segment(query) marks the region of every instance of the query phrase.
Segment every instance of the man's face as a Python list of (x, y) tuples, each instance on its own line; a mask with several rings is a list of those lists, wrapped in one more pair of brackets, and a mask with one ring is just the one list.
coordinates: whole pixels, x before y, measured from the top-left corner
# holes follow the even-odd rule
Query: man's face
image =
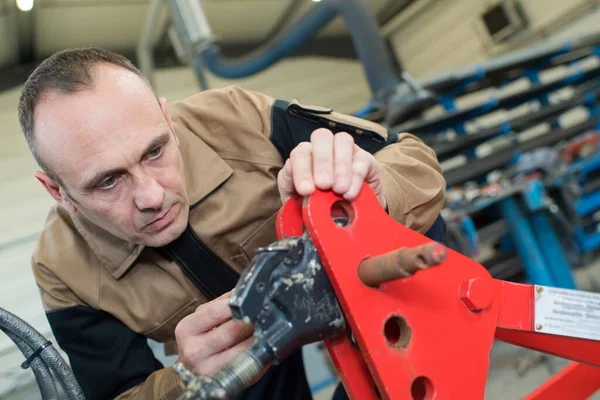
[(70, 197), (57, 188), (55, 198), (72, 211), (80, 212), (90, 221), (116, 236), (133, 243), (156, 247), (164, 245), (177, 238), (186, 228), (189, 210), (181, 155), (164, 102), (160, 104), (144, 81), (128, 70), (108, 64), (101, 64), (94, 69), (94, 87), (70, 94), (47, 93), (37, 107), (34, 116), (36, 145), (41, 157), (52, 171), (60, 178)]

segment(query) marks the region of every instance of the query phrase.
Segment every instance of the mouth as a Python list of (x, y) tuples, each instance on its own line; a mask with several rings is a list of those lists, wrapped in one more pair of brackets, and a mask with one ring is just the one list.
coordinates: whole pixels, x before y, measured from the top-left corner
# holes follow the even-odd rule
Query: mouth
[(148, 231), (158, 231), (163, 229), (173, 222), (175, 215), (176, 215), (175, 210), (175, 205), (172, 205), (163, 215), (146, 225), (141, 229)]

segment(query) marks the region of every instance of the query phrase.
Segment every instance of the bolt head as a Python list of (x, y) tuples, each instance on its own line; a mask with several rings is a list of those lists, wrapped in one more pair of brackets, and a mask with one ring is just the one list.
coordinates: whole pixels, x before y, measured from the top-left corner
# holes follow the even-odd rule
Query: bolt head
[(460, 286), (459, 291), (459, 295), (461, 300), (470, 311), (475, 312), (480, 311), (490, 306), (493, 296), (492, 286), (488, 279), (480, 278), (475, 278), (468, 281), (463, 281)]

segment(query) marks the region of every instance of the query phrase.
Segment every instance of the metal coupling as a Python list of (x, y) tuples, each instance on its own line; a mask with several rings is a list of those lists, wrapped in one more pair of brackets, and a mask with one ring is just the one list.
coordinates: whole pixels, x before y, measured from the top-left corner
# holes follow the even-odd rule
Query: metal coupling
[(188, 389), (179, 397), (179, 400), (232, 400), (235, 396), (258, 380), (266, 368), (260, 360), (256, 358), (250, 349), (241, 353), (227, 365), (220, 370), (212, 377), (206, 376), (196, 376), (179, 363), (174, 366), (174, 369)]

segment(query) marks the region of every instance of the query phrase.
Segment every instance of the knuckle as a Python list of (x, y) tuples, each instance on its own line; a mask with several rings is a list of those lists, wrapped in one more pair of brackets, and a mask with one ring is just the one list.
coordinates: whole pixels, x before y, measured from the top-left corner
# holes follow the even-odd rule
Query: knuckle
[(311, 139), (314, 138), (324, 138), (333, 137), (333, 135), (332, 131), (326, 128), (319, 128), (315, 130), (314, 130), (311, 135)]
[(282, 168), (279, 170), (278, 175), (279, 176), (282, 178), (289, 179), (289, 177), (291, 170), (291, 163), (292, 163), (290, 159), (287, 159)]
[(207, 366), (200, 365), (200, 366), (193, 368), (192, 371), (195, 375), (200, 376), (211, 376), (214, 374), (212, 370), (212, 369), (205, 367)]
[(180, 348), (179, 352), (179, 356), (184, 365), (187, 367), (193, 368), (205, 364), (206, 354), (206, 343), (202, 340), (198, 340), (192, 345), (184, 343)]
[(222, 338), (224, 346), (228, 347), (236, 343), (237, 340), (240, 333), (239, 325), (235, 324), (230, 324), (230, 325), (226, 327), (225, 331)]
[(277, 177), (278, 184), (280, 185), (287, 180), (286, 175), (284, 172), (283, 168), (282, 170), (279, 171)]
[(198, 375), (212, 376), (218, 372), (219, 368), (213, 363), (208, 363), (204, 364), (200, 365), (196, 368), (195, 374)]
[(312, 144), (309, 142), (302, 142), (299, 144), (292, 150), (291, 155), (292, 156), (296, 154), (304, 154), (308, 153), (312, 151)]
[(180, 342), (184, 343), (188, 337), (187, 331), (188, 332), (189, 331), (188, 327), (190, 319), (190, 316), (183, 318), (176, 326), (174, 330), (174, 334), (177, 342), (179, 343)]
[(205, 311), (205, 315), (211, 320), (216, 320), (220, 319), (224, 317), (225, 311), (220, 305), (219, 303), (208, 303), (206, 306)]
[(178, 324), (176, 326), (174, 332), (175, 337), (177, 342), (179, 342), (183, 341), (184, 337), (183, 329), (184, 330), (183, 324), (185, 320), (183, 320)]
[(203, 360), (202, 362), (197, 362), (193, 364), (192, 363), (188, 369), (198, 376), (210, 376), (214, 375), (217, 371), (217, 368), (212, 367), (211, 364)]
[(347, 162), (337, 161), (339, 162), (336, 162), (334, 167), (335, 169), (336, 175), (347, 175), (350, 170), (349, 166)]
[(332, 155), (333, 154), (324, 152), (320, 151), (322, 152), (315, 152), (315, 154), (313, 154), (313, 158), (316, 166), (320, 168), (325, 168), (329, 167), (332, 163)]
[(181, 360), (181, 361), (185, 366), (189, 368), (194, 366), (196, 363), (194, 362), (196, 357), (192, 350), (191, 350), (190, 346), (182, 345), (184, 346), (180, 346), (179, 356)]
[(368, 162), (362, 161), (364, 160), (359, 160), (354, 163), (354, 173), (362, 177), (366, 175), (368, 171), (369, 166)]
[(361, 149), (361, 151), (356, 153), (355, 160), (356, 162), (360, 162), (366, 166), (371, 166), (369, 165), (373, 164), (374, 158), (371, 154)]
[(346, 132), (340, 132), (336, 134), (336, 138), (337, 140), (349, 143), (354, 143), (354, 139), (353, 136)]

